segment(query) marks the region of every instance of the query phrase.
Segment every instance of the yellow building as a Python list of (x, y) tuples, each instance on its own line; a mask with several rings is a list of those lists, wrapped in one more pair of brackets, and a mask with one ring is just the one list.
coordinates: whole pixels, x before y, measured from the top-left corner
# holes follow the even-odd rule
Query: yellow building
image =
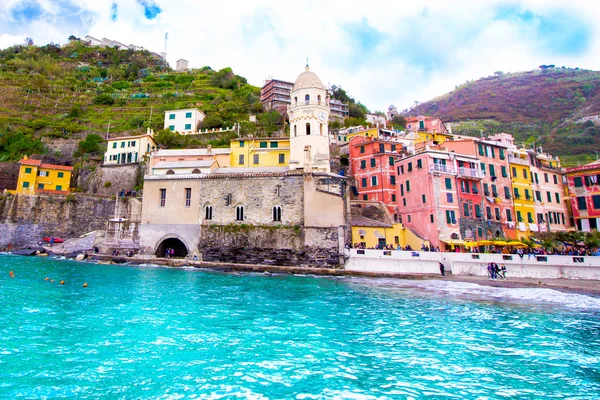
[[(535, 194), (531, 184), (531, 173), (529, 157), (526, 151), (524, 150), (517, 150), (510, 152), (508, 158), (513, 190), (512, 196), (516, 219), (516, 230), (518, 239), (529, 237), (533, 232), (537, 232), (539, 229), (535, 219)], [(541, 199), (536, 200), (541, 201)]]
[(415, 250), (419, 250), (423, 244), (429, 245), (428, 240), (423, 240), (416, 235), (409, 229), (405, 228), (401, 223), (395, 223), (391, 224), (356, 215), (352, 215), (352, 245), (362, 244), (366, 248), (374, 248), (377, 246), (384, 246), (391, 245), (396, 249), (399, 245), (403, 248), (409, 245)]
[(20, 162), (20, 167), (16, 192), (23, 194), (50, 193), (68, 193), (73, 167), (48, 164), (44, 164), (39, 160), (30, 160), (25, 156)]
[(290, 139), (287, 137), (272, 137), (270, 138), (241, 138), (231, 140), (231, 144), (230, 163), (231, 167), (284, 167), (289, 165), (290, 157)]
[(359, 136), (363, 137), (378, 138), (379, 136), (379, 128), (375, 127), (371, 128), (365, 128), (360, 126), (358, 127), (354, 127), (346, 128), (341, 130), (337, 133), (330, 136), (332, 142), (340, 144), (343, 143), (349, 143), (353, 137)]

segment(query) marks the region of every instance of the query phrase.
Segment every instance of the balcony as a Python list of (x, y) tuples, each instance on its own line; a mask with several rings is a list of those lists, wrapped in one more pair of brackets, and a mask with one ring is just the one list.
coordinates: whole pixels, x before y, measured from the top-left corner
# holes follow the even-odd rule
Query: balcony
[(483, 179), (483, 175), (480, 170), (462, 167), (459, 167), (458, 170), (458, 175), (459, 177), (475, 179)]
[(442, 164), (436, 164), (434, 163), (431, 167), (430, 172), (438, 172), (451, 174), (455, 174), (455, 171), (453, 167)]
[(528, 159), (524, 159), (517, 157), (512, 156), (514, 155), (509, 154), (508, 157), (508, 161), (509, 163), (521, 165), (528, 166), (530, 165)]

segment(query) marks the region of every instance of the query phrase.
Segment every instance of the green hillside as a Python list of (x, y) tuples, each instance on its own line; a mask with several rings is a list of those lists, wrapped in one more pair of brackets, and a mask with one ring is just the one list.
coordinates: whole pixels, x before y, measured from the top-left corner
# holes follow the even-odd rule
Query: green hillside
[(600, 72), (562, 67), (542, 66), (539, 70), (525, 72), (504, 74), (499, 72), (492, 76), (468, 82), (455, 88), (452, 92), (418, 105), (409, 111), (406, 115), (433, 115), (441, 117), (443, 121), (452, 123), (454, 133), (478, 135), (503, 131), (513, 134), (518, 142), (534, 143), (557, 155), (571, 156), (570, 160), (584, 159), (600, 148), (600, 125), (582, 120), (583, 117), (592, 116), (600, 114)]
[[(78, 156), (83, 153), (100, 154), (102, 150), (101, 138), (105, 137), (108, 131), (111, 136), (141, 134), (150, 126), (158, 133), (157, 140), (170, 147), (211, 145), (226, 147), (232, 134), (198, 135), (184, 137), (166, 132), (158, 132), (163, 128), (164, 110), (197, 107), (207, 114), (202, 129), (230, 127), (240, 120), (242, 134), (259, 134), (270, 135), (283, 127), (282, 117), (275, 113), (264, 113), (260, 101), (260, 89), (248, 84), (245, 78), (234, 74), (229, 67), (216, 72), (209, 67), (182, 73), (173, 72), (161, 58), (147, 51), (128, 51), (109, 48), (87, 47), (76, 41), (62, 47), (52, 44), (44, 46), (16, 46), (0, 51), (0, 161), (16, 160), (24, 154), (48, 152), (54, 142), (73, 140), (80, 141), (89, 138), (79, 147)], [(250, 114), (258, 115), (258, 124), (247, 122)]]

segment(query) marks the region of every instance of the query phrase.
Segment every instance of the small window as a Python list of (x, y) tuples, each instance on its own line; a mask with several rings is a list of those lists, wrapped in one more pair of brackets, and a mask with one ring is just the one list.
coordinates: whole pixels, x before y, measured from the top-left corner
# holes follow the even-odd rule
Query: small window
[(28, 174), (30, 174), (32, 172), (32, 168), (28, 167), (25, 168), (25, 173)]
[(449, 203), (453, 203), (453, 195), (454, 194), (450, 193), (445, 194), (447, 195), (447, 202)]
[(506, 218), (507, 222), (512, 222), (513, 218), (512, 220), (512, 215), (511, 210), (507, 208), (505, 211), (506, 213)]
[(390, 178), (390, 185), (392, 185), (392, 186), (396, 185), (396, 179), (395, 175), (391, 175)]
[(191, 205), (191, 195), (192, 189), (190, 188), (185, 188), (185, 207), (190, 207)]
[(38, 189), (44, 189), (44, 184), (38, 184)]
[(284, 164), (285, 162), (285, 154), (282, 153), (278, 155), (278, 160), (279, 164)]
[(574, 186), (577, 187), (583, 187), (583, 181), (582, 177), (574, 177)]
[(205, 219), (208, 220), (212, 220), (213, 218), (213, 208), (211, 205), (207, 205), (205, 208)]
[(446, 189), (452, 189), (452, 182), (451, 178), (445, 178), (445, 185)]
[(176, 173), (172, 170), (168, 170), (166, 173), (166, 175), (173, 175)]
[(278, 148), (278, 143), (277, 141), (273, 141), (271, 142), (270, 143), (270, 147), (273, 148)]
[(433, 223), (434, 223), (434, 214), (430, 214), (430, 222)]
[(174, 125), (170, 125), (169, 128), (170, 131), (174, 131), (175, 130), (175, 126)]
[(396, 201), (396, 196), (395, 194), (391, 194), (391, 201), (394, 202)]
[(549, 204), (550, 202), (551, 204), (552, 200), (551, 192), (546, 192), (547, 194), (547, 200)]
[(160, 191), (160, 207), (165, 207), (166, 203), (166, 189), (159, 189)]
[(422, 167), (422, 159), (418, 159), (417, 162), (416, 167), (419, 169), (423, 168)]
[(490, 177), (496, 177), (495, 170), (495, 166), (493, 164), (489, 164), (489, 173)]
[(64, 173), (62, 172), (58, 172), (58, 178), (64, 178)]
[(366, 200), (364, 201), (368, 200), (368, 195), (366, 194), (363, 195), (363, 200)]
[(370, 166), (372, 167), (376, 167), (376, 160), (375, 158), (371, 158), (370, 161)]
[(245, 146), (245, 142), (242, 140), (240, 141), (239, 142), (239, 147), (243, 148)]
[(170, 114), (169, 117), (170, 120), (174, 120), (176, 117), (176, 115), (174, 114)]
[(62, 185), (57, 185), (56, 187), (56, 191), (62, 191), (63, 189), (62, 190)]
[(186, 112), (185, 117), (186, 119), (191, 118), (192, 118), (192, 112)]
[(410, 224), (411, 220), (411, 216), (409, 215), (407, 215), (407, 222), (409, 222)]
[(366, 169), (366, 160), (361, 160), (360, 163), (360, 169)]
[(392, 166), (394, 165), (394, 158), (395, 157), (391, 156), (389, 158), (389, 165)]
[(259, 154), (254, 154), (253, 157), (253, 164), (255, 165), (259, 164)]
[(267, 148), (268, 146), (268, 142), (264, 141), (266, 142), (260, 142), (259, 147), (262, 148)]
[(240, 154), (238, 158), (238, 162), (240, 165), (244, 165), (245, 162), (245, 158), (243, 154)]
[(592, 201), (594, 209), (600, 209), (600, 195), (593, 195), (592, 197)]
[(367, 187), (367, 178), (362, 178), (361, 181), (361, 185), (363, 188)]
[(306, 123), (306, 135), (311, 135), (311, 128), (310, 123)]
[(364, 146), (360, 146), (360, 153), (365, 153), (365, 147)]
[(23, 182), (23, 188), (29, 188), (30, 183), (28, 182)]
[(377, 176), (372, 176), (371, 178), (371, 182), (372, 186), (377, 186)]
[(409, 192), (410, 192), (410, 181), (407, 180), (406, 183), (406, 191)]
[(187, 130), (191, 130), (192, 129), (192, 125), (190, 124), (185, 124), (185, 128), (183, 129)]
[(117, 142), (113, 142), (113, 144), (112, 148), (117, 148)]
[(587, 206), (586, 199), (584, 196), (581, 196), (576, 198), (577, 200), (577, 206), (580, 211), (583, 210), (587, 210)]
[(237, 206), (236, 209), (236, 220), (239, 221), (244, 221), (244, 207), (242, 206)]
[(407, 171), (410, 172), (412, 171), (412, 162), (409, 162), (408, 164)]
[(282, 208), (279, 206), (277, 206), (273, 208), (273, 221), (277, 222), (281, 222), (282, 218)]
[(426, 195), (424, 194), (422, 194), (422, 203), (426, 204)]
[(554, 184), (558, 184), (558, 180), (557, 175), (553, 175), (553, 178)]
[(500, 208), (496, 207), (495, 210), (495, 219), (498, 221), (502, 220), (501, 219), (501, 213)]
[(124, 148), (125, 148), (126, 142), (122, 141), (124, 142), (121, 142), (121, 146), (119, 147)]

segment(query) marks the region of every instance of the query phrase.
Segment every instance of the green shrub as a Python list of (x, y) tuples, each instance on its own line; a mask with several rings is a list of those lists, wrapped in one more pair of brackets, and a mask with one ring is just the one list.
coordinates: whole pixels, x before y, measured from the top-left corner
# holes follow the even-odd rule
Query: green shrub
[(106, 188), (110, 188), (112, 185), (111, 181), (107, 181), (104, 183), (104, 187)]
[(122, 90), (131, 88), (131, 84), (129, 82), (125, 81), (117, 81), (112, 84), (112, 87), (118, 90)]
[(93, 100), (93, 104), (100, 105), (113, 105), (115, 102), (114, 98), (108, 94), (101, 94), (96, 96), (95, 96)]
[(85, 139), (79, 142), (77, 151), (73, 154), (77, 157), (87, 154), (99, 152), (100, 148), (100, 144), (104, 141), (101, 136), (94, 134), (88, 134)]

